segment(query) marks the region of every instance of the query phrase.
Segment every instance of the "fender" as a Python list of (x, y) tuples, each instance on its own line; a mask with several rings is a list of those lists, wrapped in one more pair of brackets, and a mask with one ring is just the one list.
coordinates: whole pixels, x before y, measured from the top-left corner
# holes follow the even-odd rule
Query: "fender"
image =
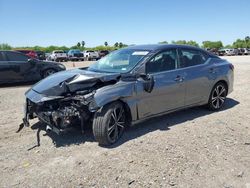
[(120, 79), (120, 81), (113, 85), (106, 86), (101, 88), (97, 90), (96, 91), (93, 97), (93, 100), (89, 106), (91, 112), (94, 109), (99, 109), (106, 105), (106, 104), (119, 100), (126, 104), (130, 111), (132, 120), (136, 120), (137, 118), (137, 102), (134, 96), (136, 95), (135, 88), (135, 82), (131, 81), (132, 82), (126, 81), (121, 81)]

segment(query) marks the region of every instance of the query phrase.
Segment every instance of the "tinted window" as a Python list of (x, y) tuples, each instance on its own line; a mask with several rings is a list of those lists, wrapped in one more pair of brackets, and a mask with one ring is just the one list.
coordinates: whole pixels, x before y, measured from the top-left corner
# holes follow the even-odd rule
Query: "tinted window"
[(62, 51), (56, 51), (53, 53), (65, 53)]
[(158, 54), (147, 63), (146, 68), (146, 72), (149, 73), (153, 73), (165, 71), (176, 69), (177, 63), (177, 55), (176, 50), (172, 49), (174, 50), (169, 50), (162, 52)]
[(0, 61), (4, 61), (4, 57), (2, 53), (0, 51)]
[(9, 61), (26, 61), (30, 58), (20, 53), (14, 52), (6, 52), (7, 57)]
[(187, 49), (184, 49), (180, 50), (180, 66), (181, 68), (186, 67), (198, 65), (205, 63), (208, 58), (208, 55), (198, 50), (191, 50)]

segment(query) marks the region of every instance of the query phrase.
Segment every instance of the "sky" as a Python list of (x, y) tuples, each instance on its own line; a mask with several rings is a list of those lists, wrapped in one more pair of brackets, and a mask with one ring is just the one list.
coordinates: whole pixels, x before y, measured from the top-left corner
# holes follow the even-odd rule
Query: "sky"
[(72, 46), (81, 41), (85, 41), (87, 47), (92, 47), (103, 44), (106, 40), (110, 46), (117, 42), (122, 42), (126, 44), (153, 44), (161, 41), (184, 40), (194, 40), (201, 44), (202, 41), (207, 40), (215, 41), (220, 40), (226, 45), (231, 43), (238, 38), (243, 38), (250, 35), (250, 0), (206, 0), (208, 1), (195, 0), (94, 0), (0, 0), (0, 43), (7, 43), (13, 46), (33, 46), (37, 45), (41, 46), (58, 45)]

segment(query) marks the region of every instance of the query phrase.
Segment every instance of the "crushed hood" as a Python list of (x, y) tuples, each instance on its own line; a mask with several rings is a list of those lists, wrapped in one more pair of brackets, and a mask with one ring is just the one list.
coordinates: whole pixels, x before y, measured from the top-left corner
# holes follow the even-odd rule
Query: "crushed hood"
[(97, 86), (99, 84), (101, 84), (112, 81), (117, 81), (120, 75), (119, 73), (104, 73), (94, 72), (82, 69), (74, 69), (72, 70), (59, 72), (48, 77), (42, 80), (36, 84), (32, 87), (32, 90), (36, 91), (36, 92), (46, 96), (62, 96), (68, 93), (73, 93), (77, 91), (90, 90)]

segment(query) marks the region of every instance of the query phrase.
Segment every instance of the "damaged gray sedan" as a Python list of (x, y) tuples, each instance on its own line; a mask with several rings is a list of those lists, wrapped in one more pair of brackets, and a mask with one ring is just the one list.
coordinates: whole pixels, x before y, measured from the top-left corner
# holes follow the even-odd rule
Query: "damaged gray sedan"
[(87, 124), (91, 123), (95, 139), (102, 145), (109, 145), (115, 143), (122, 135), (126, 126), (129, 126), (146, 119), (182, 109), (201, 105), (205, 105), (212, 110), (219, 110), (223, 105), (227, 96), (233, 89), (234, 68), (232, 64), (224, 60), (201, 49), (195, 47), (178, 45), (144, 45), (142, 46), (134, 46), (115, 51), (111, 53), (87, 68), (81, 68), (57, 73), (46, 78), (39, 82), (26, 92), (25, 116), (23, 119), (24, 125), (29, 126), (29, 119), (37, 118), (46, 124), (48, 129), (53, 131), (59, 134), (76, 126), (81, 126), (82, 131)]

